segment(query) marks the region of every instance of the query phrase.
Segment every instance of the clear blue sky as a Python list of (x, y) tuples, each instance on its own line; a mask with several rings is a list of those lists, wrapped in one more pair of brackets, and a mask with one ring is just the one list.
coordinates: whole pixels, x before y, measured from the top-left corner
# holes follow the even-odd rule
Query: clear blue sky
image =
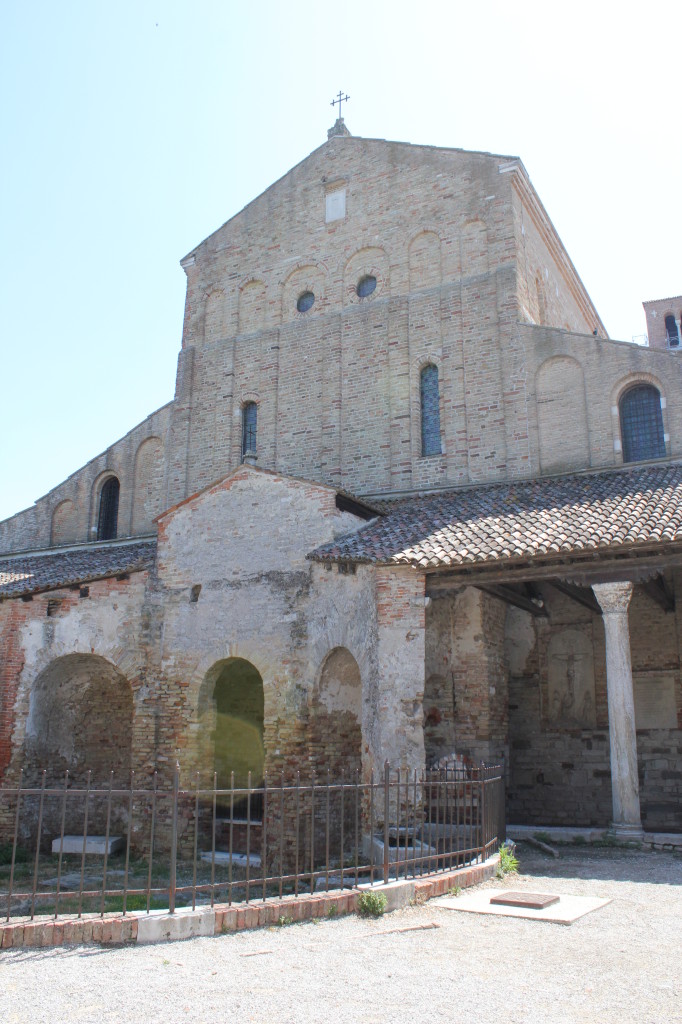
[(641, 300), (682, 293), (681, 225), (682, 135), (680, 128), (680, 4), (665, 3), (536, 2), (416, 3), (345, 0), (343, 4), (146, 0), (41, 2), (6, 0), (0, 9), (1, 166), (2, 439), (0, 443), (0, 520), (30, 504), (172, 397), (184, 299), (183, 255), (323, 141), (334, 117), (329, 101), (340, 88), (351, 94), (345, 117), (352, 134), (520, 155), (612, 337), (626, 340), (645, 331)]

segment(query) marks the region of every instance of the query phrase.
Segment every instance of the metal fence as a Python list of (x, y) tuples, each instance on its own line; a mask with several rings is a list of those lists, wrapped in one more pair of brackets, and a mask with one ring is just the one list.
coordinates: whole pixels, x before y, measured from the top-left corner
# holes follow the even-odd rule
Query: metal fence
[(94, 785), (90, 772), (80, 783), (67, 772), (57, 783), (45, 772), (31, 780), (22, 773), (16, 786), (0, 788), (0, 907), (6, 917), (48, 914), (58, 916), (134, 911), (232, 903), (370, 884), (446, 871), (488, 858), (504, 840), (504, 777), (497, 765), (435, 772), (411, 772), (386, 765), (379, 779), (313, 777), (308, 781), (265, 778), (253, 786), (250, 775), (245, 784), (220, 788), (214, 775), (211, 786), (202, 788), (198, 774), (190, 786), (181, 787), (179, 767), (164, 781), (156, 773), (141, 786), (133, 773), (124, 787), (111, 776), (105, 786)]

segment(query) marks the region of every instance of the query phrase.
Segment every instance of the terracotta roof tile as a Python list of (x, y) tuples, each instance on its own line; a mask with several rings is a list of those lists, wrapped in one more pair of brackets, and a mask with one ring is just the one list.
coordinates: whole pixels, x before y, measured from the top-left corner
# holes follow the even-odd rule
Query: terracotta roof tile
[(349, 561), (410, 565), (427, 570), (460, 565), (627, 546), (682, 541), (682, 464), (667, 464), (606, 472), (569, 475), (507, 484), (481, 486), (381, 503), (384, 517), (373, 521), (357, 532), (316, 549), (309, 556), (313, 561)]
[(108, 543), (0, 558), (0, 597), (15, 597), (136, 571), (146, 568), (153, 563), (156, 553), (156, 539), (132, 543), (116, 544)]

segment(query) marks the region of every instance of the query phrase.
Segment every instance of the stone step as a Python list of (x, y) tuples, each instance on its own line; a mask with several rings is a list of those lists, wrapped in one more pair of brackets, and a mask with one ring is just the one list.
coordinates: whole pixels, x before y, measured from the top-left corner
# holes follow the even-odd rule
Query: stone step
[[(126, 842), (123, 836), (109, 836), (108, 841), (106, 836), (87, 835), (85, 842), (85, 851), (86, 855), (104, 856), (105, 854), (112, 855), (125, 849)], [(62, 840), (60, 836), (52, 841), (52, 854), (59, 854), (61, 848), (62, 854), (74, 854), (83, 855), (83, 836), (65, 835)]]
[[(232, 866), (245, 867), (261, 867), (261, 858), (259, 854), (252, 853), (247, 856), (246, 854), (233, 851), (231, 859)], [(229, 866), (230, 862), (230, 855), (228, 851), (223, 851), (215, 850), (215, 864), (222, 867)], [(212, 851), (205, 851), (201, 853), (201, 861), (210, 864), (212, 860)]]

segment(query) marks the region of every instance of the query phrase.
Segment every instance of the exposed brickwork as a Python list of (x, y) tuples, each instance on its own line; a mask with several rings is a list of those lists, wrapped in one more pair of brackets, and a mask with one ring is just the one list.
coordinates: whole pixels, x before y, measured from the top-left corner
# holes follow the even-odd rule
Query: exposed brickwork
[[(682, 332), (681, 328), (682, 310), (682, 295), (643, 302), (646, 319), (649, 348), (676, 352), (682, 351)], [(666, 321), (668, 317), (673, 317), (675, 330), (671, 330), (672, 346), (669, 339)]]
[[(604, 641), (600, 618), (552, 593), (546, 620), (511, 610), (500, 599), (469, 588), (436, 600), (426, 614), (424, 570), (468, 569), (473, 563), (577, 559), (615, 547), (622, 553), (682, 542), (680, 467), (668, 464), (621, 474), (620, 396), (635, 381), (660, 389), (667, 455), (682, 458), (682, 363), (675, 353), (610, 341), (518, 159), (336, 135), (186, 256), (187, 296), (175, 398), (30, 508), (0, 525), (0, 553), (36, 549), (1, 566), (8, 600), (1, 603), (0, 762), (11, 782), (26, 756), (34, 770), (40, 760), (125, 773), (131, 765), (145, 779), (156, 768), (166, 786), (177, 756), (185, 780), (216, 770), (216, 681), (235, 659), (244, 659), (262, 681), (264, 768), (270, 774), (359, 769), (364, 780), (390, 764), (414, 769), (453, 751), (476, 760), (507, 759), (512, 813), (532, 819), (608, 821), (610, 795)], [(645, 820), (673, 828), (680, 800), (680, 612), (667, 615), (639, 588), (630, 611), (635, 683), (673, 687), (678, 728), (639, 730), (640, 771)], [(156, 560), (149, 544), (119, 561), (116, 546), (81, 549), (96, 533), (100, 490), (111, 474), (120, 479), (118, 538), (159, 533)], [(432, 488), (373, 524), (336, 506), (338, 491), (388, 497)], [(421, 376), (427, 365), (438, 373), (438, 392), (425, 427), (439, 434), (423, 454)], [(257, 469), (242, 465), (242, 413), (249, 402), (257, 408)], [(369, 275), (377, 281), (372, 294), (358, 295), (358, 282)], [(41, 548), (75, 545), (47, 562)], [(315, 294), (307, 312), (296, 307), (303, 292)], [(181, 832), (192, 821), (190, 806), (180, 808)], [(568, 470), (581, 471), (559, 480), (535, 479)], [(308, 557), (323, 546), (330, 564)]]
[[(33, 921), (14, 923), (0, 922), (0, 949), (94, 944), (117, 945), (137, 942), (139, 938), (139, 922), (145, 920), (144, 915), (131, 914), (124, 917), (107, 916), (103, 918), (87, 915), (79, 919), (58, 921), (39, 919)], [(213, 934), (220, 935), (285, 923), (291, 924), (309, 920), (334, 917), (356, 912), (360, 891), (352, 890), (284, 898), (231, 906), (218, 903), (213, 910)], [(421, 903), (446, 893), (456, 886), (463, 889), (483, 882), (494, 874), (498, 858), (490, 858), (487, 862), (414, 881), (393, 883), (388, 891), (394, 906), (404, 906), (413, 898)], [(192, 916), (197, 920), (202, 911)], [(207, 934), (202, 930), (193, 934)]]

